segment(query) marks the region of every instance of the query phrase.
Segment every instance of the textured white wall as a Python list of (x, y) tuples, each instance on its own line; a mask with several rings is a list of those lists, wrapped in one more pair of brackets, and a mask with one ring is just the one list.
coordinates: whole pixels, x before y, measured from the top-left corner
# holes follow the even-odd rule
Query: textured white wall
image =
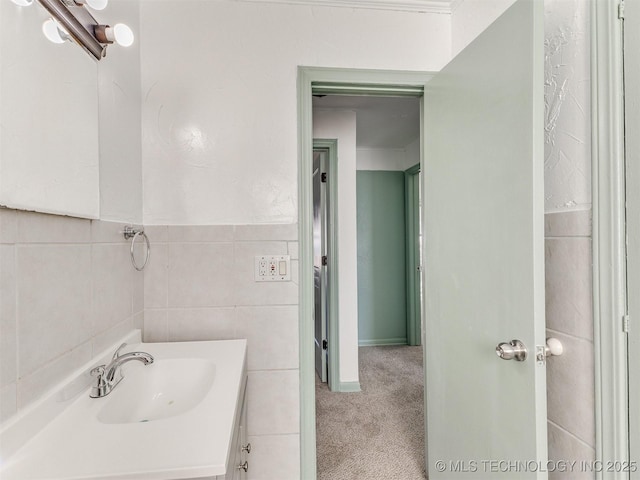
[(313, 138), (338, 139), (338, 183), (337, 202), (339, 211), (338, 215), (339, 287), (339, 328), (340, 382), (359, 382), (358, 359), (358, 317), (357, 272), (357, 210), (356, 187), (356, 112), (348, 110), (325, 109), (313, 109)]
[(582, 0), (545, 0), (545, 212), (552, 212), (591, 209), (591, 158), (590, 139), (591, 133), (590, 74), (589, 3)]
[[(582, 0), (545, 0), (545, 213), (591, 209), (590, 92), (589, 3)], [(515, 0), (466, 0), (457, 7), (452, 17), (452, 50), (454, 54), (459, 52), (512, 4)]]
[(296, 78), (298, 65), (407, 70), (439, 70), (450, 58), (450, 23), (447, 15), (340, 8), (222, 1), (172, 1), (142, 2), (142, 87), (144, 224), (223, 224), (288, 223), (297, 222), (297, 115)]

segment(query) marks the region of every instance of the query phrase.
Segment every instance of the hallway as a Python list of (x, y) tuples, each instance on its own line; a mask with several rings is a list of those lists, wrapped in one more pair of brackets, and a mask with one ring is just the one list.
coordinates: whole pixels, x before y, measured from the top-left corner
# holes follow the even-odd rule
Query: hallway
[(422, 347), (395, 346), (359, 347), (359, 360), (360, 380), (362, 391), (357, 393), (334, 393), (316, 379), (316, 412), (318, 480), (418, 480), (426, 478), (424, 470), (424, 402), (423, 387), (424, 383)]

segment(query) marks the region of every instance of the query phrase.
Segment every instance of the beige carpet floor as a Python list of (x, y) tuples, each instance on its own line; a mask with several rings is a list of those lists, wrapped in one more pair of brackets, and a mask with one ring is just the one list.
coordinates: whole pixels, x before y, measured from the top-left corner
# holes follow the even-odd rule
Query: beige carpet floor
[(424, 417), (422, 347), (395, 346), (359, 347), (359, 362), (360, 380), (362, 391), (357, 393), (333, 393), (316, 378), (317, 446), (318, 480), (425, 480), (424, 433)]

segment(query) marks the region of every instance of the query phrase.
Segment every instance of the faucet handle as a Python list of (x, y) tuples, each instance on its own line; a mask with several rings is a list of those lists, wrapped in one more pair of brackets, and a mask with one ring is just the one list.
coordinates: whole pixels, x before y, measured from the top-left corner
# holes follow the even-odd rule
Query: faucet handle
[(108, 393), (107, 387), (108, 387), (105, 377), (105, 365), (100, 365), (90, 370), (90, 375), (97, 377), (97, 383), (91, 387), (90, 398), (100, 398)]
[(114, 360), (118, 358), (120, 354), (120, 351), (128, 344), (125, 342), (118, 347), (114, 354), (112, 358), (112, 360)]

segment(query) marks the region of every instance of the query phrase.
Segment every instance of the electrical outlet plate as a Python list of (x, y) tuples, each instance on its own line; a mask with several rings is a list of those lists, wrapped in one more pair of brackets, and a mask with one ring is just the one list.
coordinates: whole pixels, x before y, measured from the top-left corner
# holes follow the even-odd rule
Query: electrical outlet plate
[(289, 255), (259, 255), (255, 257), (255, 282), (282, 282), (291, 280), (291, 263)]

